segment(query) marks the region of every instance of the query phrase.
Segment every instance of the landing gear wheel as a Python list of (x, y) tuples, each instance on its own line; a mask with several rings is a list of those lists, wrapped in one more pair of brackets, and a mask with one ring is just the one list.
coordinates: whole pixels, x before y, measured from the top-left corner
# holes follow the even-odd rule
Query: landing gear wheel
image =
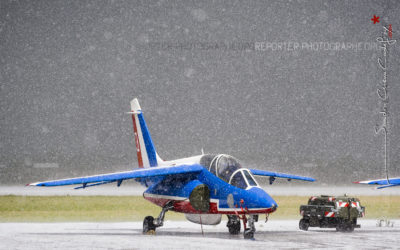
[(241, 227), (240, 222), (237, 222), (235, 223), (230, 226), (228, 226), (229, 232), (230, 234), (235, 235), (239, 234), (240, 233)]
[(245, 226), (244, 237), (246, 239), (254, 239), (254, 234), (256, 230), (254, 224), (256, 215), (250, 215), (247, 221), (248, 225), (247, 229)]
[(254, 237), (254, 231), (252, 229), (248, 228), (244, 231), (244, 239), (253, 239)]
[(241, 229), (240, 220), (237, 216), (228, 216), (228, 221), (227, 225), (229, 232), (231, 235), (235, 235), (239, 234)]
[(163, 226), (165, 215), (166, 212), (173, 209), (173, 201), (169, 201), (163, 206), (162, 210), (159, 215), (155, 220), (154, 217), (150, 216), (145, 217), (144, 221), (143, 222), (143, 234), (155, 234), (156, 228), (159, 227)]
[(155, 234), (156, 226), (154, 224), (154, 218), (151, 216), (146, 216), (143, 222), (143, 234), (153, 235)]
[(303, 219), (301, 219), (299, 223), (299, 229), (306, 231), (308, 230), (309, 226), (309, 222), (307, 220)]

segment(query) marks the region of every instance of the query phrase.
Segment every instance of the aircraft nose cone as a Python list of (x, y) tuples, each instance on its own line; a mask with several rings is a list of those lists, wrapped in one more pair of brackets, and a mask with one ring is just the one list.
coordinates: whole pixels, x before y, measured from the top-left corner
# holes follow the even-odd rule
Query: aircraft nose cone
[(254, 204), (251, 205), (255, 205), (253, 206), (260, 208), (272, 208), (274, 212), (278, 206), (274, 199), (266, 192), (262, 189), (257, 187), (254, 187), (248, 190), (251, 195), (252, 200)]

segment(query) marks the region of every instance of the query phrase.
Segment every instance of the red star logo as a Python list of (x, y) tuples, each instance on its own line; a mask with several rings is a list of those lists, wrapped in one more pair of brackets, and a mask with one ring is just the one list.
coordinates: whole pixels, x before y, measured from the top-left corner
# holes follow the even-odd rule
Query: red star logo
[(379, 15), (378, 17), (374, 15), (374, 16), (375, 17), (371, 18), (371, 22), (372, 20), (374, 24), (381, 22), (379, 20)]

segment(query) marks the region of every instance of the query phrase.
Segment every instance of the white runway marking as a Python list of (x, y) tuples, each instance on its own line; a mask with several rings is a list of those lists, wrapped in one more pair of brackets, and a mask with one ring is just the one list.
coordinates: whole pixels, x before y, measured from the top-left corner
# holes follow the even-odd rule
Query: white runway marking
[(306, 232), (298, 230), (298, 220), (271, 220), (266, 224), (260, 221), (256, 225), (257, 231), (255, 235), (255, 240), (244, 240), (242, 234), (233, 237), (227, 232), (226, 221), (217, 226), (203, 226), (205, 235), (203, 236), (199, 225), (184, 221), (166, 221), (164, 227), (158, 229), (155, 236), (142, 236), (142, 222), (108, 223), (0, 223), (0, 249), (205, 249), (209, 250), (214, 249), (266, 249), (270, 248), (303, 249), (317, 248), (322, 249), (376, 249), (380, 248), (393, 249), (398, 249), (398, 240), (400, 236), (400, 220), (395, 221), (394, 227), (376, 227), (376, 220), (360, 220), (361, 228), (356, 230), (352, 233), (344, 233), (338, 232), (334, 229), (327, 229), (311, 228)]

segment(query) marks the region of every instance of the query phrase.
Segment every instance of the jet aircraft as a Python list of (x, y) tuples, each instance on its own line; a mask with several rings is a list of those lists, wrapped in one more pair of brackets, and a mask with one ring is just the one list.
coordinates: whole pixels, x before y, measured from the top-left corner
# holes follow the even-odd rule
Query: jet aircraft
[(378, 185), (377, 189), (381, 189), (390, 187), (399, 186), (400, 186), (400, 178), (384, 178), (386, 179), (381, 179), (371, 180), (361, 181), (355, 182), (353, 183), (361, 184)]
[(143, 195), (145, 199), (161, 207), (161, 212), (157, 218), (150, 216), (145, 217), (143, 223), (143, 234), (154, 234), (157, 227), (162, 227), (166, 211), (182, 212), (190, 222), (208, 225), (220, 224), (222, 215), (227, 215), (228, 219), (227, 226), (230, 234), (238, 234), (241, 229), (240, 219), (243, 221), (244, 233), (244, 238), (253, 238), (255, 230), (254, 222), (258, 221), (258, 215), (263, 214), (267, 216), (279, 207), (272, 197), (261, 188), (254, 176), (267, 176), (271, 185), (276, 178), (282, 178), (314, 182), (313, 178), (295, 175), (246, 168), (242, 166), (236, 158), (225, 154), (203, 154), (186, 158), (168, 161), (162, 160), (156, 151), (143, 115), (142, 110), (136, 98), (131, 101), (131, 109), (128, 113), (132, 115), (133, 125), (139, 169), (129, 171), (74, 178), (63, 179), (32, 183), (26, 185), (35, 186), (46, 186), (79, 185), (76, 189), (116, 182), (119, 187), (124, 180), (135, 179), (147, 188)]

